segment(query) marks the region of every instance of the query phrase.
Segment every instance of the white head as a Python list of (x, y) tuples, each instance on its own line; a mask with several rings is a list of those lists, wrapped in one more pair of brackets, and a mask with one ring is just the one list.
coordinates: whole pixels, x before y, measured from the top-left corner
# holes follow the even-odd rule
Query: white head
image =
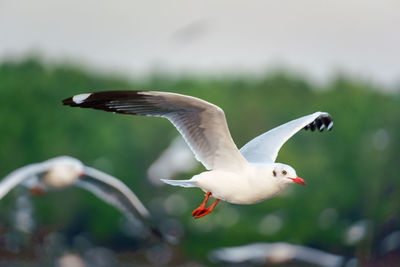
[(66, 156), (62, 156), (64, 157), (59, 157), (51, 160), (51, 165), (49, 169), (46, 173), (43, 178), (44, 183), (48, 186), (58, 188), (70, 185), (72, 185), (79, 177), (84, 175), (84, 166), (79, 160)]
[(285, 164), (279, 163), (274, 163), (273, 166), (272, 172), (272, 176), (279, 181), (286, 184), (289, 183), (297, 183), (302, 185), (306, 185), (305, 181), (301, 178), (297, 176), (296, 171), (290, 166)]

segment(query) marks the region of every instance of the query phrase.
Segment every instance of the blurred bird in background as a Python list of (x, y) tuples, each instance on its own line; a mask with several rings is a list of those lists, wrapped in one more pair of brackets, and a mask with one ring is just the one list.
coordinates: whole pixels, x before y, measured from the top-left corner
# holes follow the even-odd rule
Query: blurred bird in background
[(198, 166), (197, 162), (193, 156), (193, 154), (189, 147), (181, 136), (177, 136), (177, 137), (173, 139), (171, 143), (160, 155), (150, 166), (147, 171), (147, 176), (149, 180), (153, 185), (160, 186), (165, 185), (160, 179), (173, 179), (177, 174), (184, 173), (188, 173), (194, 170)]
[[(151, 225), (151, 216), (149, 212), (136, 195), (123, 183), (118, 179), (114, 177), (89, 166), (85, 166), (80, 160), (67, 156), (61, 156), (39, 163), (31, 164), (20, 168), (7, 175), (0, 183), (0, 200), (11, 190), (20, 184), (28, 188), (32, 195), (41, 195), (50, 190), (55, 190), (74, 185), (87, 190), (114, 207), (127, 217), (130, 222), (134, 224), (136, 228), (140, 228), (142, 233), (146, 233), (147, 228), (147, 236), (156, 234), (161, 239), (161, 233)], [(20, 225), (23, 229), (29, 227)]]

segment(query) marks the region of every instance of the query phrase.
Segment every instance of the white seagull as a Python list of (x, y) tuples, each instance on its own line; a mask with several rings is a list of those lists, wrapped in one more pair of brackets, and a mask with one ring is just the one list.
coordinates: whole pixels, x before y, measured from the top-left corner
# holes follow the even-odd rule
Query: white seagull
[(150, 218), (150, 214), (146, 208), (132, 191), (123, 183), (118, 179), (96, 169), (86, 166), (78, 159), (67, 156), (61, 156), (39, 163), (31, 164), (20, 168), (7, 175), (0, 183), (0, 200), (11, 190), (18, 185), (22, 184), (30, 189), (31, 194), (35, 195), (39, 195), (43, 194), (50, 189), (57, 189), (72, 185), (86, 189), (94, 194), (101, 199), (119, 210), (132, 221), (140, 224)]
[(279, 264), (288, 263), (292, 261), (301, 261), (305, 263), (309, 263), (313, 265), (325, 267), (336, 267), (343, 266), (344, 261), (344, 257), (342, 256), (330, 253), (309, 247), (282, 242), (278, 242), (274, 243), (255, 243), (242, 246), (221, 248), (213, 250), (209, 255), (210, 260), (214, 262), (243, 263), (248, 262), (265, 264), (272, 263)]
[[(305, 186), (305, 181), (297, 176), (296, 172), (291, 166), (280, 163), (274, 163), (281, 147), (289, 138), (302, 129), (320, 130), (331, 129), (333, 124), (332, 118), (328, 113), (318, 112), (296, 119), (271, 130), (255, 138), (249, 142), (239, 151), (231, 137), (223, 110), (217, 106), (203, 100), (190, 96), (167, 92), (145, 91), (105, 91), (77, 95), (63, 100), (63, 104), (75, 107), (99, 109), (116, 113), (151, 116), (157, 116), (166, 118), (176, 127), (190, 147), (196, 158), (204, 165), (207, 170), (187, 180), (163, 180), (166, 184), (185, 187), (200, 187), (206, 194), (204, 201), (192, 214), (195, 218), (199, 218), (210, 213), (221, 199), (234, 204), (254, 204), (273, 197), (286, 188), (289, 184), (297, 183)], [(211, 194), (217, 200), (206, 209), (206, 203)]]

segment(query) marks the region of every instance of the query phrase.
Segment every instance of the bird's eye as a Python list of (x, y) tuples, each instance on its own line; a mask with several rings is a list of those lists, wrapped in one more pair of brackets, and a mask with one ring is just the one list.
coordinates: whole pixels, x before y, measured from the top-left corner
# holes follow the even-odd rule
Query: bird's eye
[(284, 175), (288, 174), (287, 173), (287, 171), (283, 170), (282, 173)]
[(274, 169), (273, 174), (273, 176), (276, 177), (276, 171)]

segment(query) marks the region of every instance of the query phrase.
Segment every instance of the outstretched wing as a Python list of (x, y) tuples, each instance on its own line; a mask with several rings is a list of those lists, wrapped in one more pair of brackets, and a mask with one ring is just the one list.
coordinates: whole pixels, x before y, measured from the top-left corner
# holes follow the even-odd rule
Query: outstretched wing
[(286, 141), (296, 133), (302, 129), (314, 131), (316, 129), (323, 131), (324, 129), (331, 130), (333, 125), (333, 119), (328, 113), (322, 112), (317, 112), (310, 115), (304, 116), (277, 127), (253, 139), (241, 148), (240, 151), (247, 161), (255, 163), (272, 163), (276, 160), (279, 150)]
[(93, 168), (85, 166), (84, 169), (85, 177), (77, 180), (76, 185), (89, 191), (104, 201), (118, 209), (132, 221), (138, 223), (144, 219), (149, 219), (150, 215), (148, 211), (134, 193), (123, 183), (119, 179)]
[(17, 169), (12, 172), (5, 177), (3, 179), (0, 183), (0, 200), (10, 191), (15, 187), (22, 183), (23, 184), (27, 183), (32, 178), (37, 176), (41, 176), (50, 168), (51, 164), (47, 162), (43, 162), (41, 163), (37, 163), (28, 165)]
[(229, 169), (238, 168), (247, 163), (237, 148), (231, 137), (223, 110), (215, 105), (194, 97), (172, 93), (165, 92), (145, 91), (105, 91), (78, 95), (64, 100), (62, 104), (77, 107), (99, 109), (118, 113), (140, 115), (164, 117), (171, 121), (181, 134), (192, 150), (198, 160), (208, 169)]

